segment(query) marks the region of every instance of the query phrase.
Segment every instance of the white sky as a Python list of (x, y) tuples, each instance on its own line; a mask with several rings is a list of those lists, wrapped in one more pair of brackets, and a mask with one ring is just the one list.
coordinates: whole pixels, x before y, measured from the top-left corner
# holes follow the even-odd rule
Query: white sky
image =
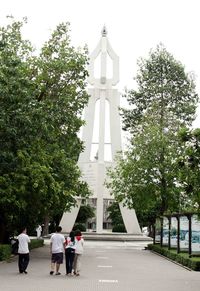
[[(137, 68), (137, 59), (140, 57), (147, 57), (151, 48), (155, 48), (158, 43), (162, 42), (170, 53), (185, 66), (187, 72), (193, 72), (196, 76), (197, 91), (200, 95), (200, 6), (200, 0), (103, 0), (99, 1), (95, 0), (36, 0), (32, 1), (24, 0), (2, 0), (0, 7), (0, 25), (5, 24), (6, 15), (12, 14), (16, 19), (26, 16), (28, 17), (28, 24), (26, 25), (25, 36), (38, 48), (47, 40), (51, 32), (60, 22), (67, 21), (71, 23), (71, 36), (73, 45), (78, 46), (83, 46), (87, 43), (90, 53), (95, 48), (101, 36), (101, 31), (104, 24), (106, 25), (109, 40), (113, 48), (120, 58), (120, 83), (118, 87), (121, 91), (126, 85), (129, 89), (134, 87), (133, 77), (136, 75)], [(195, 125), (200, 127), (200, 114)]]

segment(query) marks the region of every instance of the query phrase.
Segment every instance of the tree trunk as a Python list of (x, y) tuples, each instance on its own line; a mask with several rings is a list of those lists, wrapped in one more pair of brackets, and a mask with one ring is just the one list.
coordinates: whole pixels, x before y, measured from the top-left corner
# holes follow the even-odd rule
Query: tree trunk
[(148, 236), (152, 238), (153, 238), (154, 233), (153, 229), (153, 225), (151, 224), (149, 224), (148, 227), (148, 233), (149, 231)]
[(50, 220), (48, 215), (46, 215), (44, 219), (44, 223), (42, 233), (43, 237), (44, 236), (49, 234), (49, 222)]

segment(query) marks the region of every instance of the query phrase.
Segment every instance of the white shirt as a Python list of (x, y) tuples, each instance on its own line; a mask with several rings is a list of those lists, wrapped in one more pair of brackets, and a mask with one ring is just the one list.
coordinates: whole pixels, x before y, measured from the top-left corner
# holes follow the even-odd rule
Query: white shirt
[(36, 227), (37, 237), (38, 237), (42, 236), (41, 235), (42, 228), (39, 224), (37, 228)]
[(21, 233), (18, 237), (19, 246), (18, 249), (18, 253), (21, 254), (25, 254), (29, 253), (29, 249), (28, 244), (30, 241), (30, 239), (28, 235), (24, 233)]
[(51, 249), (52, 253), (60, 253), (64, 251), (64, 245), (63, 245), (65, 241), (65, 236), (60, 233), (54, 233), (51, 237), (50, 241), (51, 243)]
[(83, 250), (84, 252), (83, 247), (84, 243), (84, 239), (81, 237), (80, 239), (79, 237), (79, 241), (76, 237), (75, 241), (76, 239), (76, 249), (75, 253), (78, 254), (83, 254)]

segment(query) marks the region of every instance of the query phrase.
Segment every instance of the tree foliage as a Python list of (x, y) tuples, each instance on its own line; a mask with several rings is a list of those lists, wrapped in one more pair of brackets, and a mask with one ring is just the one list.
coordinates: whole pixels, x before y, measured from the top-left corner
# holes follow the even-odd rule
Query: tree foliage
[(180, 145), (178, 135), (179, 130), (184, 126), (191, 124), (195, 117), (195, 110), (197, 105), (198, 97), (195, 91), (195, 86), (194, 81), (189, 75), (185, 73), (183, 65), (176, 61), (161, 44), (155, 50), (150, 52), (149, 60), (141, 59), (139, 62), (139, 70), (136, 79), (138, 87), (137, 90), (131, 90), (126, 92), (126, 97), (133, 109), (126, 109), (122, 110), (122, 115), (124, 123), (124, 129), (129, 131), (131, 135), (129, 148), (125, 155), (118, 158), (117, 164), (114, 170), (110, 169), (109, 174), (111, 178), (107, 185), (111, 190), (117, 201), (122, 201), (131, 208), (135, 208), (141, 219), (153, 222), (156, 216), (164, 213), (168, 211), (178, 211), (180, 202), (178, 176), (179, 168), (176, 162), (177, 158), (181, 155), (183, 149)]
[(185, 73), (185, 69), (183, 65), (174, 58), (161, 43), (155, 50), (151, 50), (148, 59), (139, 59), (138, 63), (139, 69), (136, 78), (137, 86), (137, 90), (128, 90), (125, 95), (130, 105), (135, 108), (129, 109), (122, 109), (123, 114), (122, 114), (125, 130), (129, 130), (133, 133), (140, 130), (142, 119), (146, 112), (153, 109), (156, 105), (157, 109), (155, 114), (159, 119), (161, 129), (162, 128), (166, 127), (168, 112), (169, 112), (173, 115), (174, 119), (184, 125), (191, 125), (191, 122), (194, 120), (195, 116), (196, 105), (198, 101), (198, 96), (195, 90), (195, 84), (192, 75)]
[(108, 205), (107, 211), (109, 214), (108, 218), (111, 219), (113, 227), (114, 226), (124, 224), (120, 209), (119, 204), (118, 202), (113, 202), (109, 207)]
[(183, 209), (198, 212), (200, 212), (200, 129), (192, 129), (194, 130), (183, 128), (179, 133), (180, 139), (183, 146), (183, 150), (182, 154), (177, 161), (179, 166), (179, 181), (182, 186), (180, 197), (182, 204)]
[(36, 55), (30, 42), (23, 39), (21, 32), (24, 22), (13, 21), (8, 26), (0, 28), (0, 105), (1, 109), (0, 124), (0, 202), (1, 224), (10, 231), (14, 231), (20, 224), (34, 225), (46, 216), (50, 217), (61, 213), (76, 203), (76, 196), (87, 196), (89, 192), (86, 184), (80, 180), (80, 171), (77, 165), (78, 156), (83, 149), (83, 145), (77, 134), (83, 123), (80, 115), (88, 101), (88, 95), (86, 91), (87, 63), (87, 49), (75, 49), (70, 42), (69, 22), (58, 25), (48, 41), (44, 44), (39, 55)]
[(86, 223), (88, 219), (93, 218), (95, 215), (94, 210), (89, 204), (87, 205), (81, 205), (79, 211), (76, 221), (78, 223)]

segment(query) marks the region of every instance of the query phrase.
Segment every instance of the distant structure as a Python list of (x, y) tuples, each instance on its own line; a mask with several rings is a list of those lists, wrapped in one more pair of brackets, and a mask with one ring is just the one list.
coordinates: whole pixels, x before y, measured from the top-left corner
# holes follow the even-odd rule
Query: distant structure
[[(85, 145), (85, 150), (80, 155), (78, 163), (83, 175), (83, 178), (89, 185), (93, 195), (90, 199), (90, 204), (96, 207), (96, 218), (92, 229), (98, 233), (102, 233), (106, 227), (105, 220), (106, 207), (113, 202), (113, 198), (111, 197), (108, 189), (103, 185), (106, 178), (106, 169), (111, 166), (114, 166), (114, 158), (117, 153), (122, 150), (120, 121), (119, 110), (120, 95), (117, 89), (113, 88), (119, 83), (119, 58), (113, 50), (108, 40), (106, 27), (104, 25), (102, 32), (101, 38), (97, 46), (90, 56), (89, 73), (88, 81), (91, 86), (88, 91), (90, 96), (89, 102), (85, 112), (85, 118), (86, 124), (83, 129), (83, 134), (82, 139)], [(127, 232), (131, 234), (141, 234), (141, 232), (134, 209), (130, 210), (124, 207), (120, 203), (120, 208), (121, 212)], [(69, 212), (64, 213), (63, 217), (60, 223), (64, 231), (69, 231), (72, 229), (78, 213), (81, 202), (79, 199), (78, 205)]]

